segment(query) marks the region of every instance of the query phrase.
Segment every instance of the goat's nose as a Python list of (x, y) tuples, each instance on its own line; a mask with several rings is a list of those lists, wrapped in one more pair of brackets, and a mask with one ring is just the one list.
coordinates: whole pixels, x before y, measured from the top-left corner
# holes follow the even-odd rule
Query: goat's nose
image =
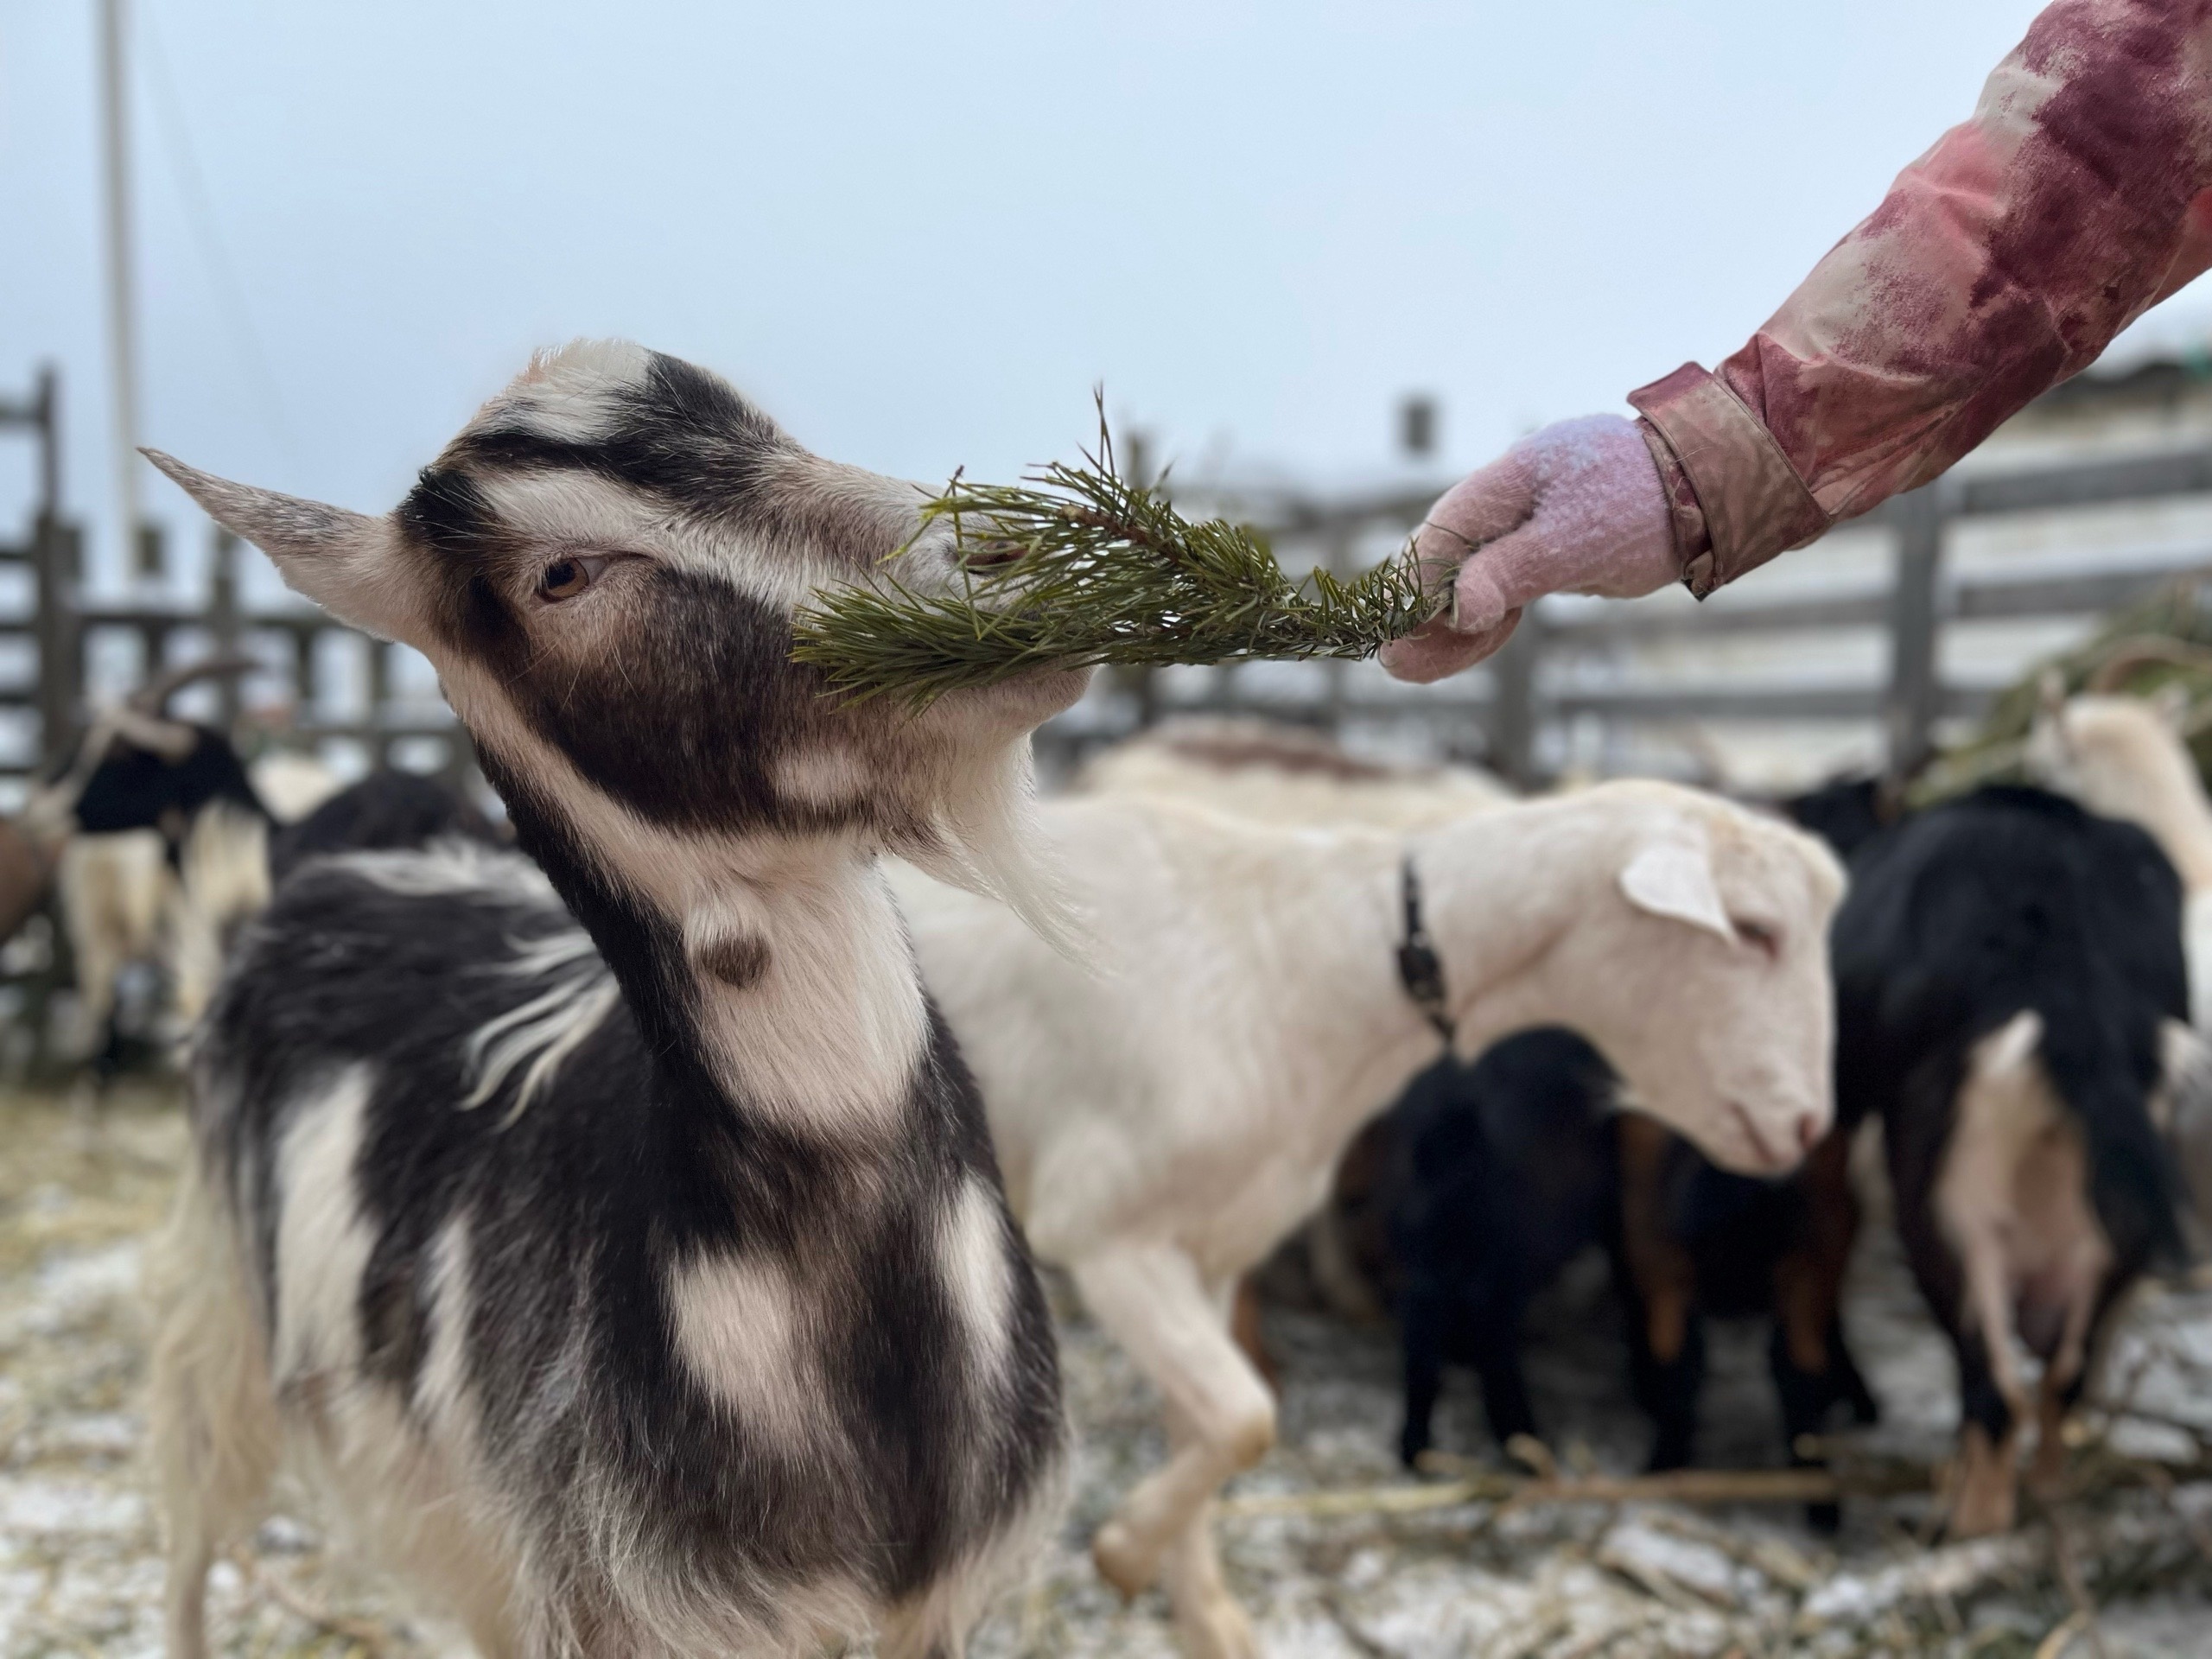
[(1796, 1141), (1801, 1150), (1808, 1154), (1822, 1139), (1826, 1128), (1826, 1122), (1823, 1115), (1816, 1111), (1808, 1110), (1799, 1116), (1796, 1122)]

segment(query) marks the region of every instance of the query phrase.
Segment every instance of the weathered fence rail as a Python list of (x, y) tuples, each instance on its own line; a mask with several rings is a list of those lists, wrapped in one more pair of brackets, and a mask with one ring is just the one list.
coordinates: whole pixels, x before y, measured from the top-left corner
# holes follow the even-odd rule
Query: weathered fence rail
[[(1122, 679), (1127, 696), (1084, 707), (1040, 734), (1049, 762), (1065, 763), (1166, 711), (1258, 711), (1323, 727), (1398, 722), (1427, 728), (1433, 750), (1479, 755), (1510, 777), (1533, 782), (1545, 771), (1546, 740), (1573, 722), (1656, 728), (1691, 722), (1876, 721), (1893, 765), (1925, 754), (1939, 721), (1980, 713), (1987, 688), (1946, 681), (1941, 671), (1942, 637), (1954, 625), (2091, 618), (2137, 601), (2189, 570), (2212, 570), (2212, 527), (2203, 549), (2068, 571), (1948, 569), (1951, 542), (1962, 525), (2083, 509), (2212, 496), (2212, 445), (1955, 476), (1891, 502), (1851, 527), (1885, 534), (1892, 543), (1888, 581), (1812, 596), (1746, 588), (1696, 607), (1671, 596), (1628, 602), (1546, 601), (1484, 671), (1432, 689), (1398, 688), (1339, 664), (1313, 665), (1301, 676), (1230, 670), (1176, 678), (1171, 696), (1156, 676)], [(254, 691), (288, 709), (285, 740), (310, 747), (343, 741), (372, 765), (435, 742), (437, 766), (460, 778), (472, 766), (464, 735), (435, 696), (401, 694), (395, 652), (297, 602), (248, 603), (238, 543), (216, 531), (204, 592), (181, 602), (87, 599), (79, 531), (60, 515), (58, 391), (49, 372), (28, 398), (0, 402), (0, 430), (26, 431), (39, 446), (36, 506), (26, 537), (0, 545), (0, 781), (54, 759), (86, 718), (89, 660), (125, 634), (146, 671), (204, 651), (241, 651), (265, 664)], [(1328, 498), (1287, 493), (1198, 504), (1235, 512), (1262, 526), (1286, 556), (1346, 571), (1411, 531), (1438, 491), (1423, 484)], [(1654, 647), (1725, 646), (1857, 631), (1885, 638), (1884, 671), (1838, 684), (1762, 680), (1740, 668), (1703, 685), (1656, 675), (1630, 659)], [(365, 658), (359, 692), (342, 711), (321, 695), (315, 664), (332, 636)], [(241, 688), (222, 687), (221, 718), (238, 718)]]
[[(192, 596), (92, 598), (86, 594), (81, 533), (60, 514), (60, 393), (50, 370), (27, 399), (0, 401), (0, 430), (25, 432), (37, 447), (35, 509), (26, 537), (0, 543), (0, 779), (17, 780), (57, 760), (87, 718), (92, 658), (123, 635), (144, 673), (209, 653), (244, 655), (262, 664), (253, 689), (275, 710), (281, 741), (309, 750), (343, 741), (370, 766), (387, 764), (402, 746), (436, 749), (437, 769), (461, 781), (474, 766), (465, 735), (435, 696), (410, 697), (394, 684), (397, 647), (368, 639), (298, 601), (248, 601), (244, 569), (251, 554), (229, 533), (213, 529), (203, 590)], [(334, 711), (320, 683), (316, 660), (332, 638), (363, 658), (361, 693), (344, 712)], [(216, 685), (219, 723), (237, 727), (247, 690), (232, 677)], [(160, 534), (149, 528), (141, 531), (141, 569), (162, 569)], [(25, 671), (9, 677), (11, 662)]]

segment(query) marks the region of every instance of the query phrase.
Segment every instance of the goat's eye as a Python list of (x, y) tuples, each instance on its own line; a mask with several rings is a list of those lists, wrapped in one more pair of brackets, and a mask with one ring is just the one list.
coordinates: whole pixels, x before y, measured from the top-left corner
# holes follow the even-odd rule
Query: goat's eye
[(1736, 918), (1733, 925), (1738, 934), (1745, 941), (1770, 958), (1778, 958), (1781, 952), (1782, 941), (1779, 931), (1769, 925)]
[(554, 602), (573, 597), (588, 587), (598, 576), (609, 561), (606, 556), (578, 555), (567, 556), (550, 562), (542, 570), (537, 592), (540, 598)]

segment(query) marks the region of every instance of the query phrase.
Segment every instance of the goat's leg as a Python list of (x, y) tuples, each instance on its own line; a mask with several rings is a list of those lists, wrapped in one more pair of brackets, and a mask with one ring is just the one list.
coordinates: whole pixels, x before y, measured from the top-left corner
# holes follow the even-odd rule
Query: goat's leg
[(251, 1522), (264, 1501), (276, 1461), (275, 1408), (262, 1358), (264, 1349), (230, 1233), (197, 1171), (188, 1168), (156, 1268), (158, 1324), (153, 1356), (150, 1419), (168, 1564), (166, 1623), (169, 1659), (206, 1659), (206, 1578), (217, 1552)]
[(1951, 1537), (1967, 1538), (2008, 1531), (2013, 1527), (2017, 1508), (2017, 1446), (2020, 1416), (1999, 1366), (1993, 1364), (1982, 1332), (1973, 1329), (1957, 1339), (1962, 1423), (1947, 1528)]
[(1444, 1372), (1444, 1333), (1451, 1309), (1444, 1288), (1425, 1281), (1409, 1287), (1402, 1301), (1401, 1331), (1405, 1415), (1400, 1440), (1401, 1459), (1410, 1468), (1433, 1442), (1433, 1415), (1441, 1392)]
[(1521, 1363), (1519, 1344), (1522, 1308), (1510, 1299), (1468, 1309), (1472, 1361), (1481, 1385), (1485, 1414), (1497, 1444), (1503, 1450), (1517, 1436), (1541, 1437)]
[(1214, 1504), (1208, 1501), (1171, 1541), (1162, 1558), (1161, 1571), (1183, 1651), (1192, 1659), (1257, 1659), (1259, 1649), (1249, 1616), (1229, 1589), (1223, 1576), (1212, 1527)]
[[(1826, 1459), (1808, 1455), (1802, 1443), (1822, 1432), (1833, 1405), (1847, 1399), (1859, 1421), (1872, 1421), (1876, 1406), (1845, 1344), (1840, 1314), (1843, 1282), (1859, 1223), (1859, 1207), (1849, 1182), (1850, 1135), (1837, 1128), (1816, 1147), (1796, 1181), (1798, 1237), (1776, 1264), (1772, 1286), (1776, 1316), (1769, 1360), (1783, 1419), (1786, 1450), (1794, 1466), (1825, 1466)], [(1808, 1505), (1807, 1522), (1815, 1531), (1834, 1532), (1840, 1527), (1840, 1505), (1830, 1503)]]
[(1230, 1337), (1226, 1287), (1208, 1287), (1190, 1256), (1169, 1246), (1145, 1246), (1103, 1253), (1075, 1264), (1072, 1273), (1087, 1306), (1164, 1394), (1177, 1440), (1167, 1464), (1136, 1486), (1094, 1540), (1093, 1554), (1103, 1576), (1126, 1594), (1135, 1595), (1154, 1580), (1170, 1546), (1202, 1517), (1205, 1507), (1227, 1478), (1258, 1461), (1274, 1442), (1274, 1409), (1271, 1394)]

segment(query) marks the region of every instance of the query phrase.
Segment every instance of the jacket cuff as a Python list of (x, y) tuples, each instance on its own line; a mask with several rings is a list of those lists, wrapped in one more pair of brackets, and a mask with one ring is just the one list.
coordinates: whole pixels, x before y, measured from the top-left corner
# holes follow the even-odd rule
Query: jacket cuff
[(1694, 530), (1675, 507), (1677, 550), (1684, 560), (1683, 580), (1700, 598), (1787, 550), (1808, 543), (1827, 529), (1830, 522), (1766, 427), (1725, 383), (1693, 362), (1630, 394), (1627, 400), (1664, 442), (1688, 482), (1707, 545), (1700, 550), (1684, 533)]

